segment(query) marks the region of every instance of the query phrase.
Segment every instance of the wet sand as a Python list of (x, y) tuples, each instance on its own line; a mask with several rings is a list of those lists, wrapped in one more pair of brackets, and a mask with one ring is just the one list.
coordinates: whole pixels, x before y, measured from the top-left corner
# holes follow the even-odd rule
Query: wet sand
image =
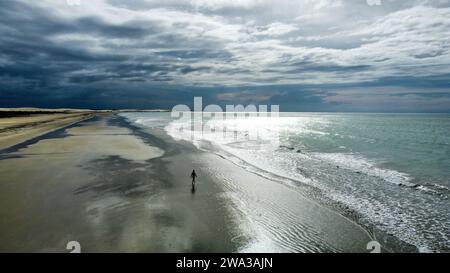
[[(129, 129), (122, 126), (114, 116), (95, 118), (48, 134), (0, 155), (0, 194), (0, 252), (65, 252), (67, 241), (79, 241), (83, 252), (228, 252), (233, 250), (222, 206), (213, 200), (215, 189), (213, 185), (202, 187), (202, 192), (192, 196), (188, 177), (175, 180), (167, 170), (167, 163), (156, 159), (163, 154), (163, 150), (151, 144), (152, 139), (146, 139), (146, 143)], [(209, 197), (202, 199), (205, 193)]]
[[(0, 241), (0, 252), (68, 252), (65, 248), (68, 241), (80, 241), (82, 252), (234, 252), (238, 251), (263, 252), (366, 252), (365, 246), (371, 239), (366, 231), (348, 219), (319, 205), (276, 183), (244, 170), (213, 154), (204, 153), (187, 143), (174, 141), (162, 131), (138, 128), (115, 115), (101, 115), (55, 131), (15, 146), (0, 154)], [(192, 169), (196, 169), (199, 177), (196, 191), (192, 193), (189, 174)]]

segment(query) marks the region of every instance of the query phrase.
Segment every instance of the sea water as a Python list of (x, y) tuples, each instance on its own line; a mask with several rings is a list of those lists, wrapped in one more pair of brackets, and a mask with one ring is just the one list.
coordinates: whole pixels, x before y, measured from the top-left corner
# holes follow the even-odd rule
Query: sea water
[(164, 128), (173, 138), (190, 141), (201, 149), (219, 154), (247, 169), (294, 188), (306, 185), (315, 189), (325, 198), (343, 206), (348, 210), (357, 213), (360, 222), (376, 228), (415, 246), (422, 251), (450, 251), (450, 114), (353, 114), (331, 113), (280, 113), (278, 117), (266, 117), (242, 116), (224, 119), (204, 119), (202, 125), (207, 124), (209, 129), (193, 135), (194, 126), (187, 120), (172, 120), (169, 113), (130, 113), (124, 115), (132, 121), (144, 126)]

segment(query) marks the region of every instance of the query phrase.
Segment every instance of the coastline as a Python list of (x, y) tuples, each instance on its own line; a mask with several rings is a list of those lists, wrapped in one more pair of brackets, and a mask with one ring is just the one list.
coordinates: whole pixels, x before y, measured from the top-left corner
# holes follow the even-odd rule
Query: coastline
[[(137, 127), (118, 115), (113, 114), (94, 117), (57, 130), (7, 152), (2, 152), (0, 171), (6, 175), (1, 178), (0, 190), (2, 194), (0, 215), (4, 220), (0, 225), (0, 252), (66, 252), (65, 245), (68, 241), (79, 241), (84, 252), (366, 252), (366, 244), (373, 239), (366, 230), (351, 220), (275, 182), (247, 171), (216, 155), (203, 152), (186, 142), (173, 140), (162, 130)], [(196, 169), (199, 175), (197, 190), (193, 194), (190, 187), (189, 174), (192, 169)]]
[[(169, 163), (168, 168), (173, 178), (188, 176), (192, 168), (196, 169), (199, 176), (198, 188), (196, 195), (206, 186), (214, 186), (218, 192), (218, 201), (225, 203), (228, 216), (235, 227), (232, 240), (236, 243), (236, 251), (243, 252), (366, 252), (366, 245), (371, 239), (369, 234), (355, 223), (334, 212), (300, 196), (295, 192), (269, 180), (245, 170), (217, 155), (204, 152), (187, 142), (174, 140), (162, 130), (141, 128), (128, 123), (144, 136), (148, 131), (159, 139), (164, 139), (166, 147), (170, 147), (162, 160)], [(284, 219), (294, 226), (291, 231), (304, 233), (300, 239), (286, 248), (282, 248), (272, 245), (264, 246), (265, 242), (261, 242), (253, 236), (258, 232), (261, 238), (277, 230), (267, 231), (261, 231), (261, 225), (271, 225), (270, 218), (263, 219), (262, 215), (265, 211), (256, 212), (260, 204), (244, 209), (239, 206), (239, 202), (252, 206), (246, 199), (256, 199), (264, 200), (261, 205), (274, 207), (280, 211), (270, 212), (272, 217), (285, 213), (283, 206), (292, 206), (297, 214), (294, 218)], [(248, 214), (246, 209), (254, 210), (257, 220)], [(258, 196), (249, 196), (252, 191), (256, 191)], [(272, 199), (275, 190), (278, 194), (276, 199)], [(290, 204), (283, 201), (290, 197)], [(250, 224), (260, 222), (256, 227)], [(244, 185), (248, 188), (238, 188)], [(308, 245), (303, 248), (302, 244)], [(273, 202), (283, 203), (281, 205)], [(284, 238), (288, 240), (293, 238)]]

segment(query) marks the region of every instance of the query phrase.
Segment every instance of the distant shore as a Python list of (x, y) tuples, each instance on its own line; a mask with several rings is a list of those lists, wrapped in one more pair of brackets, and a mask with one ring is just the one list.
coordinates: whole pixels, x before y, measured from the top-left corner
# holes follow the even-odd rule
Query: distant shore
[(50, 109), (25, 107), (23, 108), (0, 108), (0, 150), (5, 149), (12, 146), (35, 137), (39, 136), (80, 121), (97, 115), (113, 113), (130, 112), (164, 112), (169, 110), (158, 109), (140, 110), (131, 109), (109, 110), (72, 109), (66, 108)]
[(56, 113), (40, 112), (30, 112), (21, 111), (17, 112), (0, 112), (0, 151), (25, 141), (50, 132), (69, 125), (91, 117), (93, 114), (89, 112), (66, 113), (54, 112)]

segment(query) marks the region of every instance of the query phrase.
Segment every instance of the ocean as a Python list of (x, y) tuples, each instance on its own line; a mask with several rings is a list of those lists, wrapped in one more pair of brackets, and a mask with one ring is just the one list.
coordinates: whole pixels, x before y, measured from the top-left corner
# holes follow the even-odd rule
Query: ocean
[(298, 189), (299, 193), (320, 201), (339, 211), (357, 215), (358, 220), (363, 226), (372, 227), (414, 246), (420, 251), (450, 251), (450, 114), (398, 114), (324, 113), (280, 113), (278, 117), (239, 116), (231, 118), (204, 118), (202, 125), (206, 130), (196, 131), (197, 127), (188, 119), (172, 119), (169, 113), (127, 113), (122, 115), (140, 126), (161, 128), (174, 138), (191, 142), (200, 149), (217, 154), (250, 171), (266, 177), (292, 188)]

